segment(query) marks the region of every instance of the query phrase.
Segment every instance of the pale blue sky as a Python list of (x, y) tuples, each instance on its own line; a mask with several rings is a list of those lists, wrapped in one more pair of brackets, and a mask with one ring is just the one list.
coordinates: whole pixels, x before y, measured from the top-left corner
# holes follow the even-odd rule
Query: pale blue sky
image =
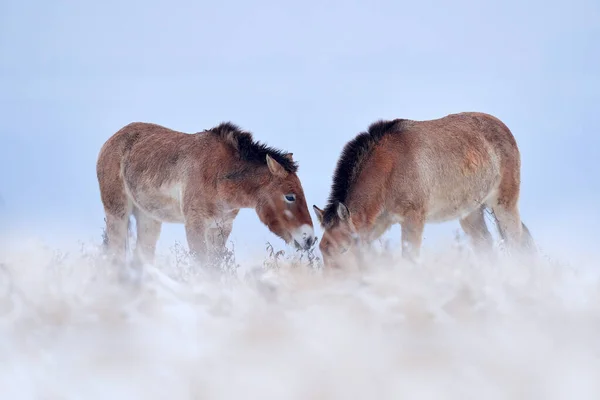
[[(600, 1), (552, 1), (362, 1), (284, 2), (270, 1), (101, 1), (97, 2), (4, 0), (0, 1), (0, 192), (4, 200), (4, 229), (40, 235), (50, 241), (60, 238), (99, 238), (104, 218), (95, 175), (96, 156), (102, 143), (119, 128), (132, 121), (147, 121), (194, 133), (228, 119), (252, 131), (258, 139), (295, 153), (309, 204), (325, 205), (333, 170), (342, 145), (378, 118), (429, 119), (460, 111), (486, 111), (499, 117), (512, 129), (522, 150), (522, 216), (532, 231), (545, 244), (559, 236), (572, 244), (598, 239), (594, 230), (600, 221), (595, 207), (600, 203), (600, 137)], [(274, 240), (252, 212), (245, 211), (235, 223), (233, 237), (242, 245), (263, 247), (265, 240)], [(165, 226), (161, 247), (184, 238), (182, 225)], [(455, 222), (439, 226), (427, 225), (427, 236), (447, 235), (459, 225)], [(583, 229), (589, 236), (574, 235)]]

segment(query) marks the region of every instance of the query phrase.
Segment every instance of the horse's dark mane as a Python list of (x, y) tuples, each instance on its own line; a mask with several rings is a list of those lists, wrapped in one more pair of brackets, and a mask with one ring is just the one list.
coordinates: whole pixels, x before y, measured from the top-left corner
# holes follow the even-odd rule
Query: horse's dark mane
[(334, 172), (332, 186), (330, 195), (328, 199), (328, 203), (324, 210), (323, 221), (324, 225), (329, 225), (337, 220), (337, 207), (340, 202), (345, 203), (352, 187), (361, 170), (364, 161), (368, 156), (373, 148), (382, 138), (391, 133), (403, 131), (403, 119), (395, 119), (393, 120), (380, 120), (373, 123), (369, 126), (367, 132), (361, 132), (353, 139), (347, 143), (343, 149)]
[(253, 139), (252, 133), (241, 129), (236, 125), (231, 122), (225, 122), (205, 131), (217, 136), (233, 145), (237, 150), (241, 159), (248, 162), (266, 165), (266, 156), (267, 154), (281, 165), (288, 173), (297, 173), (298, 166), (296, 162), (287, 157), (287, 153), (281, 150), (268, 146)]

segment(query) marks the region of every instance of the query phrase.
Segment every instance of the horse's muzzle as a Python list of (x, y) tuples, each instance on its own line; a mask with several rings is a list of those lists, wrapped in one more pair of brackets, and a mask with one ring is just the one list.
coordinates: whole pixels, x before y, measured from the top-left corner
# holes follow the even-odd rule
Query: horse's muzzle
[(295, 239), (293, 240), (294, 244), (294, 245), (298, 250), (302, 250), (306, 251), (312, 248), (313, 245), (317, 242), (317, 238), (313, 236), (311, 236), (304, 239), (299, 242), (299, 241)]
[(302, 250), (308, 250), (316, 243), (317, 239), (314, 235), (313, 229), (308, 225), (304, 225), (296, 231), (293, 235), (293, 242), (296, 248)]

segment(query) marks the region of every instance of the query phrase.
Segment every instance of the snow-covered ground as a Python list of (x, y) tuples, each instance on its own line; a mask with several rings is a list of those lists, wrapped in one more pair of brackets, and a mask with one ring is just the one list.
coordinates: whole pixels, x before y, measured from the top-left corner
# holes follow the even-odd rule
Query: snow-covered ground
[(212, 280), (199, 275), (185, 276), (185, 268), (170, 255), (149, 269), (140, 287), (118, 284), (112, 270), (95, 258), (93, 248), (65, 256), (34, 244), (17, 249), (5, 249), (0, 256), (0, 391), (5, 400), (40, 399), (124, 399), (303, 399), (600, 399), (600, 293), (596, 262), (571, 265), (544, 259), (537, 264), (519, 264), (505, 259), (492, 266), (449, 246), (425, 253), (423, 266), (413, 267), (397, 260), (392, 263), (374, 258), (371, 267), (362, 273), (350, 272), (344, 276), (328, 277), (304, 267), (282, 263), (279, 268), (252, 269), (252, 262), (239, 269), (239, 279)]

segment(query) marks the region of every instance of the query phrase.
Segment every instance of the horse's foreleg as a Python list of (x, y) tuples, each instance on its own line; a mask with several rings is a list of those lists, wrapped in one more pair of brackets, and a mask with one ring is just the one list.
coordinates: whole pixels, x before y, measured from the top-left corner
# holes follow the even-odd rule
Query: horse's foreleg
[(233, 220), (229, 221), (224, 221), (216, 224), (216, 226), (208, 228), (206, 233), (207, 241), (207, 253), (210, 258), (210, 262), (218, 264), (223, 261), (223, 259), (227, 241), (231, 233), (233, 225)]
[(370, 233), (369, 238), (370, 241), (373, 241), (377, 240), (381, 237), (391, 228), (392, 224), (393, 223), (388, 220), (381, 220), (377, 221)]
[(206, 237), (207, 230), (205, 220), (201, 217), (195, 217), (191, 218), (188, 218), (185, 223), (186, 237), (191, 256), (203, 266), (206, 266), (208, 262), (208, 247)]

